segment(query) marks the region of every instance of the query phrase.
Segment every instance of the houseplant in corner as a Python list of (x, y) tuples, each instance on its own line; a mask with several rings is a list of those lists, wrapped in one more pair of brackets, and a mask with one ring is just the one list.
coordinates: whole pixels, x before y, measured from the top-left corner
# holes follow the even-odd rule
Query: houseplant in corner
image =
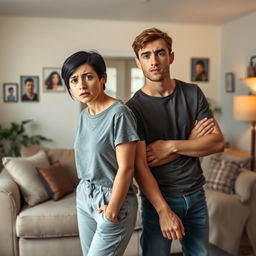
[[(0, 158), (1, 160), (3, 156), (9, 156), (16, 157), (20, 156), (20, 149), (22, 146), (26, 146), (30, 144), (38, 144), (38, 145), (43, 141), (53, 141), (41, 135), (35, 135), (29, 136), (26, 132), (26, 130), (25, 125), (32, 122), (32, 120), (25, 120), (20, 123), (21, 124), (13, 122), (12, 122), (10, 128), (3, 128), (0, 124)], [(2, 167), (0, 170), (1, 171)]]

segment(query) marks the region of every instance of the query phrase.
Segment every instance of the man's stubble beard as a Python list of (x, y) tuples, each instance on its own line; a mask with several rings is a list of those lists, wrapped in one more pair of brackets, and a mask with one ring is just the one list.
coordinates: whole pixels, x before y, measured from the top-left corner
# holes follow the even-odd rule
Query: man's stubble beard
[(143, 71), (143, 73), (145, 77), (146, 78), (152, 82), (160, 82), (164, 80), (164, 75), (162, 74), (159, 75), (159, 77), (155, 77), (152, 75), (148, 74), (148, 73)]

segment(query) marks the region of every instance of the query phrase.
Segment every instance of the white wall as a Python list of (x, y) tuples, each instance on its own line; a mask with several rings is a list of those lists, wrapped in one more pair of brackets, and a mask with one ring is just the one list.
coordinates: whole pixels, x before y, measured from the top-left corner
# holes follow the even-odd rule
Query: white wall
[[(245, 77), (247, 68), (251, 56), (256, 54), (256, 35), (255, 31), (256, 17), (256, 12), (253, 13), (223, 26), (221, 32), (222, 36), (221, 61), (222, 64), (220, 94), (221, 92), (221, 104), (222, 108), (221, 123), (223, 131), (227, 140), (231, 141), (231, 146), (245, 151), (250, 152), (250, 141), (251, 137), (250, 130), (250, 124), (249, 122), (234, 120), (233, 117), (233, 95), (239, 95), (248, 94), (249, 89), (241, 79)], [(234, 72), (236, 77), (235, 82), (235, 93), (225, 93), (225, 72)]]
[[(207, 96), (218, 101), (218, 94), (220, 66), (220, 27), (214, 26), (206, 26), (177, 24), (109, 21), (62, 19), (27, 18), (17, 17), (0, 17), (0, 84), (7, 82), (19, 83), (20, 75), (38, 75), (42, 83), (42, 67), (60, 67), (67, 56), (76, 51), (94, 49), (98, 50), (105, 56), (133, 56), (131, 45), (136, 35), (146, 28), (157, 27), (164, 31), (167, 31), (174, 40), (175, 61), (172, 67), (173, 77), (190, 82), (190, 57), (208, 57), (210, 61), (210, 81), (206, 83), (201, 83), (200, 86)], [(44, 93), (40, 88), (40, 103), (3, 103), (2, 89), (0, 92), (0, 124), (7, 127), (11, 121), (20, 121), (26, 119), (34, 119), (34, 125), (29, 128), (31, 133), (35, 134), (40, 133), (54, 139), (54, 143), (48, 145), (54, 147), (72, 147), (74, 138), (78, 108), (78, 104), (71, 100), (67, 93)]]

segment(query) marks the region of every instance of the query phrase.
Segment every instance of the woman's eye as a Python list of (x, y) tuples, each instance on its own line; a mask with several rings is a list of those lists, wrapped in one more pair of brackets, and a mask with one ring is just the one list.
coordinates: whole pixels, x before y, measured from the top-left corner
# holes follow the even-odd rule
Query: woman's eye
[(70, 82), (72, 84), (76, 84), (77, 83), (77, 79), (71, 79)]
[(88, 80), (92, 80), (93, 78), (93, 76), (91, 75), (87, 75), (86, 78)]

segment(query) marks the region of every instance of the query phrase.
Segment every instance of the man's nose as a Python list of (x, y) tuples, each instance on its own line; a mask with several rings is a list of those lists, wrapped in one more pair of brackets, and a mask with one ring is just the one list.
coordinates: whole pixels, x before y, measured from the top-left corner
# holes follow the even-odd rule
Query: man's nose
[(152, 54), (151, 57), (151, 65), (155, 65), (158, 64), (158, 59), (156, 55), (154, 54)]

